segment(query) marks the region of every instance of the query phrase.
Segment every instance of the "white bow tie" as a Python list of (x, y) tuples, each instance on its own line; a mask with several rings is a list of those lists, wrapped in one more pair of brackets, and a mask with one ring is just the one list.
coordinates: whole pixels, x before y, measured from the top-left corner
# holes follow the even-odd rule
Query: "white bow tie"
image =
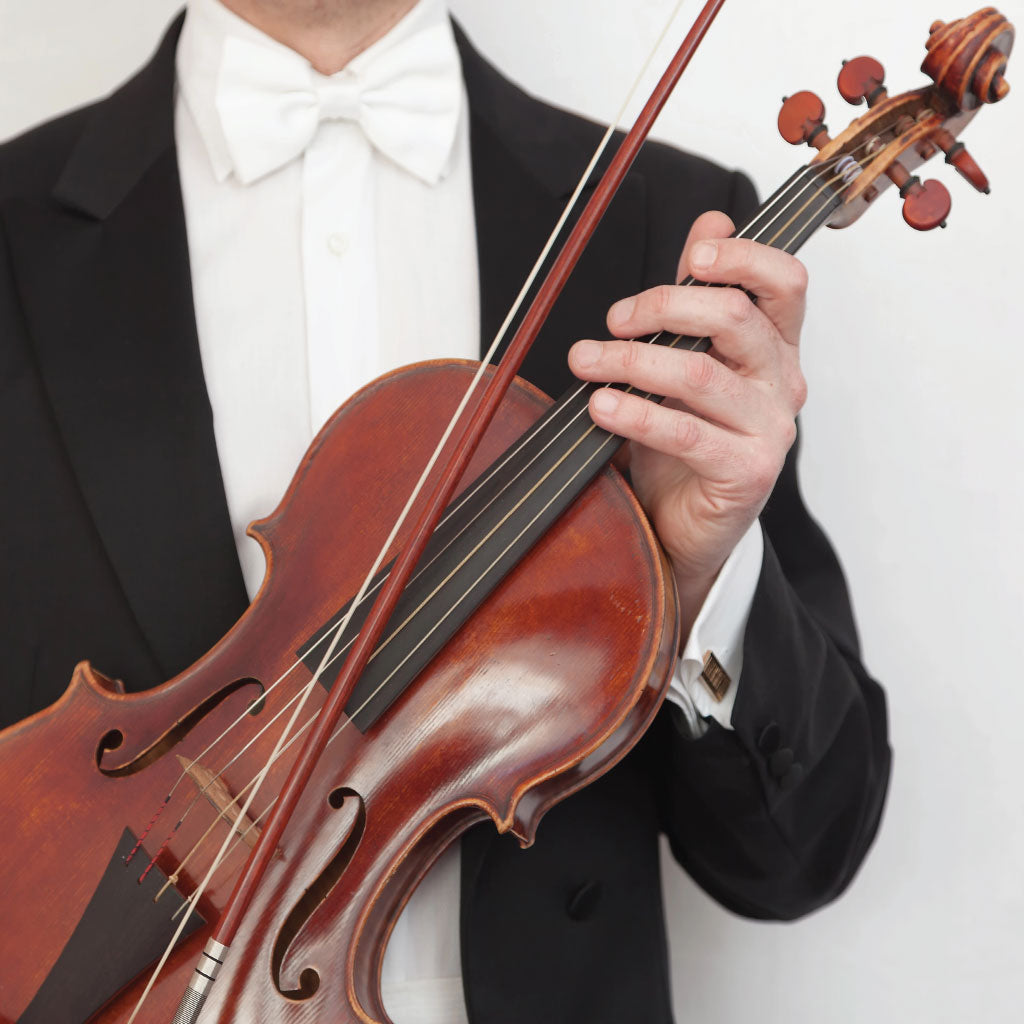
[(314, 139), (320, 120), (339, 119), (358, 123), (373, 146), (404, 169), (431, 185), (440, 179), (454, 143), (461, 99), (460, 64), (449, 24), (443, 23), (421, 30), (376, 53), (371, 50), (356, 58), (350, 66), (330, 77), (320, 76), (299, 54), (233, 37), (226, 39), (217, 81), (215, 104), (237, 178), (247, 185), (299, 156)]

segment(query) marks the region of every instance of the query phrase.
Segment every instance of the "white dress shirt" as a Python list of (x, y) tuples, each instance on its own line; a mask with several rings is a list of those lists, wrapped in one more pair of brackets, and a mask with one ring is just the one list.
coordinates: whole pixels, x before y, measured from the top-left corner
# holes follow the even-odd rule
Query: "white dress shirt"
[[(265, 572), (259, 545), (244, 535), (247, 524), (275, 508), (311, 440), (330, 414), (355, 390), (392, 367), (438, 356), (478, 358), (480, 324), (467, 100), (459, 84), (449, 150), (434, 172), (411, 173), (381, 152), (353, 119), (324, 118), (305, 149), (270, 171), (240, 174), (220, 118), (230, 105), (224, 78), (228, 52), (267, 53), (267, 61), (301, 63), (312, 89), (342, 88), (420, 33), (442, 34), (453, 72), (462, 75), (458, 54), (443, 0), (423, 0), (380, 40), (329, 79), (214, 0), (190, 0), (177, 52), (176, 139), (187, 227), (198, 335), (227, 501), (247, 590), (253, 597)], [(381, 976), (384, 1001), (396, 1024), (465, 1024), (458, 928), (459, 856), (457, 844), (445, 853), (415, 892), (392, 933)], [(725, 564), (686, 644), (668, 695), (681, 709), (694, 735), (703, 734), (709, 716), (728, 728), (742, 664), (742, 638), (761, 563), (762, 534), (756, 523)], [(706, 650), (712, 650), (734, 683), (718, 703), (699, 680)]]

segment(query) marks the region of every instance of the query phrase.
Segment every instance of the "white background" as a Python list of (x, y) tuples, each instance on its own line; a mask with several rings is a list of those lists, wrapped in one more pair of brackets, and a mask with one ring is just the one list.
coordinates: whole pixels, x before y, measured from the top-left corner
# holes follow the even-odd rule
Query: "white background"
[[(892, 790), (880, 838), (855, 885), (837, 904), (796, 925), (749, 923), (721, 911), (672, 866), (665, 870), (678, 1018), (695, 1022), (1015, 1022), (1024, 1019), (1024, 831), (1020, 785), (1024, 774), (1024, 640), (1022, 350), (1021, 169), (1022, 95), (1013, 95), (972, 123), (965, 139), (994, 184), (992, 196), (979, 196), (939, 162), (930, 169), (954, 194), (948, 230), (919, 235), (902, 224), (897, 196), (889, 192), (854, 228), (817, 237), (804, 251), (814, 288), (803, 344), (811, 395), (804, 416), (803, 479), (809, 502), (837, 544), (852, 583), (869, 667), (888, 685), (896, 760)], [(749, 172), (765, 195), (806, 158), (776, 136), (779, 97), (807, 87), (824, 97), (834, 134), (854, 115), (833, 89), (841, 58), (868, 53), (884, 62), (891, 92), (916, 87), (928, 25), (968, 13), (944, 0), (870, 0), (844, 8), (815, 0), (730, 0), (659, 125), (657, 135)], [(455, 0), (453, 7), (480, 48), (518, 81), (547, 98), (599, 118), (609, 118), (673, 3), (666, 0)], [(147, 56), (177, 5), (174, 0), (0, 1), (0, 138), (109, 89)], [(1003, 13), (1024, 23), (1024, 4), (1010, 0)], [(691, 0), (674, 38), (698, 9)]]

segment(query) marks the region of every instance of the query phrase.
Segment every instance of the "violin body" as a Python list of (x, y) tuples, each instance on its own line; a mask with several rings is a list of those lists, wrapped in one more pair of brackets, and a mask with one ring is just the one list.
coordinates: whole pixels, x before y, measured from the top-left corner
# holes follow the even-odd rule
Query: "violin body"
[[(603, 472), (485, 600), (424, 672), (363, 733), (348, 720), (320, 760), (201, 1021), (387, 1021), (377, 983), (387, 935), (414, 887), (443, 849), (470, 825), (487, 817), (529, 845), (545, 810), (612, 766), (637, 739), (658, 709), (679, 643), (671, 576), (638, 502), (613, 468)], [(238, 796), (267, 759), (288, 713), (246, 748), (255, 731), (278, 714), (312, 674), (295, 653), (357, 590), (472, 374), (472, 363), (432, 362), (396, 371), (352, 396), (318, 435), (276, 512), (249, 528), (268, 558), (266, 580), (250, 608), (217, 646), (180, 676), (149, 692), (130, 694), (83, 662), (58, 703), (0, 734), (0, 874), (6, 888), (37, 893), (34, 899), (8, 902), (0, 938), (0, 1021), (127, 1021), (160, 949), (156, 934), (201, 880), (230, 827), (191, 775), (182, 781), (182, 759), (216, 772), (242, 748), (221, 779), (231, 797)], [(198, 955), (250, 849), (239, 838), (198, 905), (202, 922), (174, 951), (143, 1011), (145, 1021), (171, 1021)], [(520, 381), (485, 438), (464, 480), (473, 480), (544, 411), (546, 398)], [(248, 815), (260, 822), (291, 764), (295, 745), (272, 768)], [(316, 713), (327, 693), (317, 682), (300, 721)], [(121, 902), (97, 908), (104, 885), (119, 888)], [(192, 800), (196, 804), (162, 850), (161, 843)], [(147, 836), (145, 830), (168, 792), (172, 798)], [(239, 715), (243, 723), (204, 753)], [(143, 847), (125, 864), (125, 853), (145, 834)], [(159, 849), (156, 865), (141, 885), (137, 880)], [(175, 883), (152, 902), (166, 875)], [(147, 932), (152, 913), (164, 922)]]
[[(293, 765), (294, 744), (274, 764), (235, 836), (239, 802), (267, 763), (302, 685), (314, 681), (299, 724), (303, 729), (327, 700), (331, 625), (360, 587), (472, 375), (471, 364), (436, 362), (396, 371), (352, 397), (318, 435), (277, 511), (250, 529), (267, 556), (267, 579), (249, 610), (208, 654), (174, 680), (135, 696), (83, 662), (58, 703), (0, 734), (0, 880), (23, 898), (6, 900), (0, 938), (0, 1024), (125, 1024), (185, 905), (227, 839), (229, 854), (197, 902), (198, 913), (146, 1002), (143, 1021), (171, 1021), (252, 843)], [(663, 698), (679, 642), (671, 573), (637, 502), (613, 469), (607, 469), (480, 600), (473, 615), (405, 686), (363, 715), (380, 690), (349, 705), (277, 844), (199, 1022), (383, 1022), (379, 972), (388, 935), (409, 894), (445, 846), (473, 823), (487, 818), (528, 846), (546, 809), (610, 768), (644, 732)], [(987, 192), (987, 180), (954, 138), (979, 105), (1002, 100), (1013, 28), (992, 8), (959, 22), (932, 25), (924, 69), (937, 85), (887, 100), (874, 59), (857, 58), (841, 83), (845, 95), (871, 108), (835, 140), (828, 137), (821, 100), (805, 92), (786, 99), (779, 123), (784, 138), (819, 150), (738, 233), (794, 253), (818, 226), (850, 224), (890, 184), (899, 188), (908, 224), (922, 231), (943, 225), (948, 208), (945, 188), (911, 175), (918, 164), (941, 150), (973, 187)], [(544, 411), (542, 395), (518, 383), (461, 478), (464, 493)], [(415, 660), (429, 629), (402, 656), (406, 621), (398, 614), (386, 624), (379, 649)], [(624, 172), (640, 139), (633, 131), (609, 170)], [(391, 543), (391, 555), (410, 550), (408, 529)], [(667, 91), (660, 88), (640, 119), (646, 125)], [(579, 250), (573, 243), (555, 261), (574, 262)], [(412, 588), (436, 563), (414, 569)], [(573, 231), (600, 218), (585, 211)], [(661, 337), (667, 345), (709, 340)], [(518, 486), (521, 473), (494, 472)], [(454, 577), (440, 574), (438, 592)]]

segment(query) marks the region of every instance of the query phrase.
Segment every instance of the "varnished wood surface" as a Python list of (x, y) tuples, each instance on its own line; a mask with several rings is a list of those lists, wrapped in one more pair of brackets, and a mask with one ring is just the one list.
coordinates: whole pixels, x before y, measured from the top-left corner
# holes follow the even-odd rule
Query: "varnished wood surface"
[[(448, 648), (365, 736), (348, 728), (327, 750), (202, 1020), (321, 1021), (385, 1020), (376, 988), (384, 939), (413, 885), (444, 846), (472, 822), (488, 816), (529, 843), (545, 808), (612, 764), (657, 709), (677, 645), (674, 606), (662, 556), (634, 498), (614, 471), (606, 471), (484, 604)], [(60, 702), (0, 736), (0, 784), (9, 795), (0, 818), (0, 878), (32, 898), (7, 902), (0, 945), (5, 981), (0, 997), (0, 1020), (15, 1020), (45, 976), (82, 912), (124, 826), (141, 832), (180, 771), (177, 756), (196, 757), (260, 692), (247, 678), (269, 685), (295, 661), (295, 651), (356, 589), (470, 373), (469, 366), (437, 363), (397, 372), (351, 399), (316, 439), (277, 511), (253, 529), (268, 553), (268, 578), (250, 609), (217, 647), (177, 679), (144, 694), (121, 694), (84, 664)], [(304, 969), (317, 969), (321, 988), (308, 1002), (285, 999), (272, 983), (274, 944), (296, 907), (358, 823), (363, 833), (339, 882), (279, 957), (282, 987), (297, 987)], [(545, 402), (531, 389), (519, 388), (466, 477), (472, 478), (538, 415)], [(170, 1021), (208, 929), (176, 952), (144, 1012), (145, 1021)], [(204, 799), (159, 860), (169, 875), (218, 813)], [(200, 906), (207, 921), (214, 921), (247, 848), (239, 842)], [(257, 770), (273, 742), (256, 743), (224, 776), (228, 789), (237, 794)], [(146, 842), (154, 851), (196, 789), (186, 779)], [(95, 1019), (106, 1024), (127, 1020), (142, 978)], [(181, 871), (180, 889), (189, 894), (210, 863), (206, 851)], [(270, 719), (295, 686), (271, 692), (249, 726)], [(284, 764), (274, 769), (250, 816), (260, 816), (281, 780)], [(327, 798), (340, 787), (360, 794), (335, 808)], [(226, 687), (225, 699), (198, 717), (195, 709)], [(97, 759), (102, 739), (113, 731), (124, 739)], [(227, 758), (223, 745), (202, 760), (216, 769)], [(186, 736), (173, 727), (197, 717)], [(229, 826), (222, 821), (213, 832), (219, 843)], [(310, 678), (300, 667), (295, 685)]]

